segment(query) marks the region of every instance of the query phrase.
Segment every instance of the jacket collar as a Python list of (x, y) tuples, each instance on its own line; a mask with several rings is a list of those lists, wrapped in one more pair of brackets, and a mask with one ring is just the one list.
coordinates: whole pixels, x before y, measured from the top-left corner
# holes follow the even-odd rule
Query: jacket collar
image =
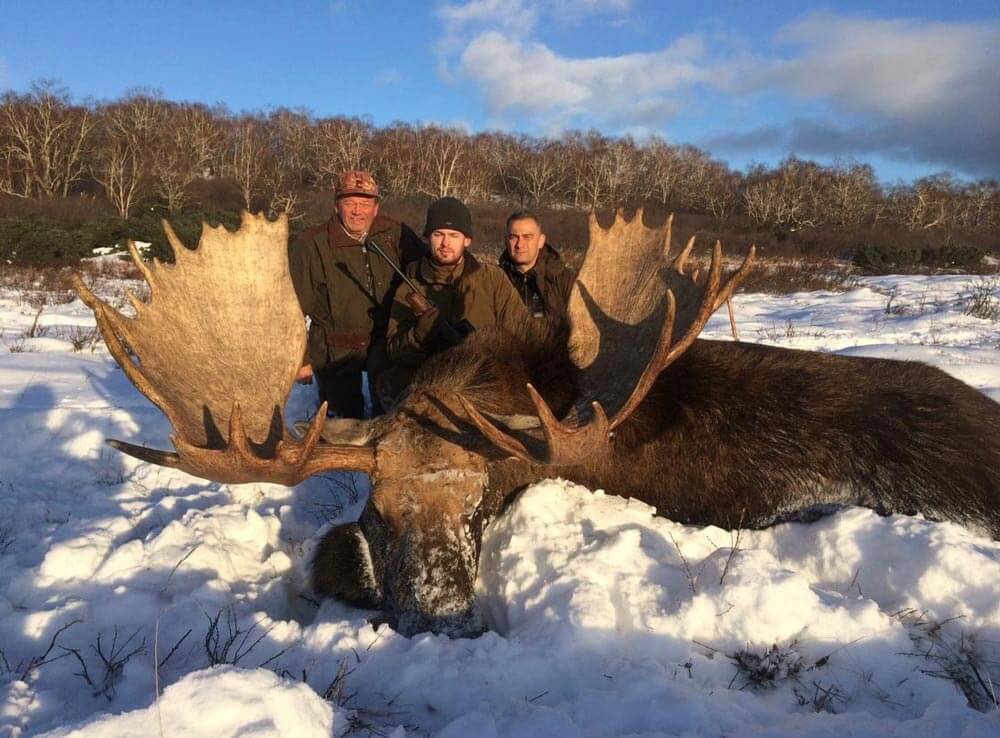
[(512, 276), (519, 276), (525, 280), (533, 276), (539, 285), (543, 282), (551, 264), (560, 260), (558, 252), (546, 243), (539, 254), (535, 264), (530, 270), (522, 273), (510, 258), (508, 251), (504, 249), (498, 261), (499, 265)]
[(479, 261), (466, 249), (462, 262), (454, 267), (439, 267), (435, 265), (427, 253), (422, 257), (419, 266), (420, 278), (428, 284), (456, 284), (464, 277), (473, 273), (480, 268)]

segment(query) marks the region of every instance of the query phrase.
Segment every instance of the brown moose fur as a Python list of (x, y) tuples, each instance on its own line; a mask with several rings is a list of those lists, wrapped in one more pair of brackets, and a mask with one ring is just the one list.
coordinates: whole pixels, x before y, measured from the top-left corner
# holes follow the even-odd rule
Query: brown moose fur
[[(312, 585), (315, 591), (329, 597), (334, 597), (354, 606), (372, 608), (378, 607), (382, 597), (378, 584), (373, 575), (372, 564), (363, 532), (357, 522), (332, 527), (320, 540), (313, 554), (311, 565)], [(343, 571), (352, 571), (352, 576), (342, 576)]]
[[(344, 553), (344, 543), (368, 546), (376, 577), (386, 592), (379, 606), (395, 612), (401, 632), (429, 630), (469, 636), (485, 627), (475, 608), (474, 582), (483, 528), (528, 483), (555, 475), (649, 503), (663, 515), (682, 523), (755, 528), (840, 505), (863, 505), (882, 513), (921, 513), (931, 519), (956, 521), (1000, 539), (1000, 405), (938, 369), (920, 363), (836, 356), (749, 344), (700, 340), (661, 374), (639, 409), (615, 431), (609, 454), (579, 466), (544, 466), (511, 458), (490, 444), (469, 424), (455, 398), (460, 393), (484, 411), (505, 415), (534, 413), (525, 385), (530, 380), (561, 417), (576, 396), (577, 375), (564, 330), (535, 324), (519, 336), (481, 331), (459, 346), (430, 359), (419, 371), (399, 409), (380, 421), (378, 447), (421, 469), (402, 479), (402, 466), (375, 483), (375, 492), (360, 521), (362, 536), (328, 533), (315, 560), (314, 580), (321, 595), (365, 594), (355, 601), (378, 599), (378, 585), (359, 581), (355, 563), (369, 553)], [(393, 521), (377, 506), (380, 486), (417, 489), (416, 499), (427, 500), (432, 493), (420, 474), (456, 463), (487, 470), (476, 499), (459, 490), (471, 507), (452, 516), (459, 534), (443, 532), (407, 548), (406, 537), (421, 525), (408, 525), (405, 508)], [(425, 583), (418, 560), (430, 552), (438, 565), (437, 574), (461, 590), (445, 607), (427, 606), (414, 589), (414, 580)], [(419, 463), (404, 449), (420, 447)], [(451, 457), (460, 451), (468, 456), (466, 463)], [(405, 576), (396, 570), (408, 561)]]
[[(937, 368), (917, 362), (841, 356), (758, 345), (700, 340), (662, 373), (640, 409), (617, 430), (610, 455), (584, 467), (538, 468), (539, 476), (558, 475), (652, 504), (661, 514), (683, 523), (763, 527), (819, 505), (863, 505), (882, 513), (923, 514), (930, 519), (955, 521), (1000, 538), (1000, 404)], [(576, 369), (570, 360), (565, 332), (535, 328), (528, 335), (484, 334), (428, 363), (415, 382), (414, 390), (441, 398), (460, 391), (484, 409), (505, 414), (534, 412), (524, 387), (530, 380), (560, 416), (576, 393)]]

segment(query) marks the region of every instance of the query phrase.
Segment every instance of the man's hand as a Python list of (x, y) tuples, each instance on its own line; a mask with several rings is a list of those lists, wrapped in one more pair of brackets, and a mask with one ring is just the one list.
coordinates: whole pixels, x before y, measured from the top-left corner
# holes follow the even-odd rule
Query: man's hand
[(413, 329), (413, 334), (415, 339), (419, 344), (423, 345), (436, 334), (441, 316), (439, 309), (433, 306), (429, 306), (429, 308), (420, 314)]
[(295, 381), (300, 384), (312, 384), (313, 380), (313, 370), (311, 364), (307, 364), (299, 368), (295, 378)]
[(421, 316), (428, 311), (434, 309), (432, 305), (422, 293), (416, 291), (412, 291), (405, 295), (404, 299), (416, 316)]

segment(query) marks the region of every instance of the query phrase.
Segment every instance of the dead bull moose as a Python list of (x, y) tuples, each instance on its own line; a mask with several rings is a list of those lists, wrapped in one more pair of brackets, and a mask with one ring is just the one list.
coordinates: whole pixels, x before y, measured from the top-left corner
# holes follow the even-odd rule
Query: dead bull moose
[(138, 389), (166, 414), (174, 429), (172, 454), (112, 440), (114, 447), (145, 460), (225, 483), (266, 481), (292, 485), (325, 469), (368, 472), (374, 485), (360, 521), (335, 528), (319, 543), (312, 570), (316, 590), (365, 606), (390, 610), (400, 631), (473, 635), (485, 627), (474, 596), (482, 529), (512, 495), (530, 483), (554, 475), (649, 503), (665, 516), (687, 523), (761, 527), (823, 505), (864, 505), (883, 513), (915, 513), (966, 524), (1000, 538), (1000, 405), (937, 369), (917, 363), (845, 357), (738, 343), (695, 340), (712, 313), (730, 296), (750, 269), (754, 253), (723, 283), (721, 249), (717, 243), (707, 278), (700, 285), (685, 273), (691, 243), (668, 264), (670, 222), (655, 230), (642, 225), (641, 212), (627, 223), (620, 212), (609, 230), (590, 217), (590, 247), (571, 301), (571, 329), (527, 327), (521, 336), (482, 332), (425, 363), (395, 411), (374, 421), (322, 424), (322, 411), (303, 440), (286, 429), (281, 414), (304, 348), (305, 332), (287, 269), (287, 222), (245, 214), (238, 232), (205, 227), (197, 250), (187, 249), (165, 223), (176, 263), (144, 265), (133, 248), (133, 258), (152, 289), (149, 303), (132, 298), (137, 316), (127, 319), (77, 283), (81, 296), (94, 311), (110, 351)]

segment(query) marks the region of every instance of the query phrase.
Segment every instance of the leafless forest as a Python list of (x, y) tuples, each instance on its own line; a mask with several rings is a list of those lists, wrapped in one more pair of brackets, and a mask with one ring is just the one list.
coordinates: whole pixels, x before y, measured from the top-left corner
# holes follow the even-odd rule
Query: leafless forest
[[(828, 166), (796, 158), (739, 172), (694, 146), (573, 131), (552, 139), (493, 132), (470, 134), (462, 130), (397, 122), (381, 128), (356, 117), (317, 118), (304, 111), (283, 109), (257, 114), (235, 114), (223, 108), (169, 101), (142, 91), (111, 102), (75, 102), (68, 92), (51, 83), (39, 83), (24, 95), (9, 91), (0, 100), (0, 220), (46, 217), (62, 221), (101, 216), (128, 219), (152, 210), (160, 215), (245, 209), (289, 212), (301, 225), (326, 216), (333, 174), (348, 167), (372, 169), (396, 213), (417, 227), (422, 201), (449, 194), (475, 204), (487, 238), (498, 238), (502, 216), (512, 208), (530, 207), (553, 215), (549, 238), (558, 241), (576, 241), (585, 210), (639, 205), (680, 214), (690, 229), (775, 244), (775, 251), (835, 256), (873, 241), (1000, 250), (1000, 189), (996, 181), (967, 182), (944, 175), (888, 186), (880, 185), (870, 165), (851, 161)], [(13, 246), (0, 244), (8, 261)]]

